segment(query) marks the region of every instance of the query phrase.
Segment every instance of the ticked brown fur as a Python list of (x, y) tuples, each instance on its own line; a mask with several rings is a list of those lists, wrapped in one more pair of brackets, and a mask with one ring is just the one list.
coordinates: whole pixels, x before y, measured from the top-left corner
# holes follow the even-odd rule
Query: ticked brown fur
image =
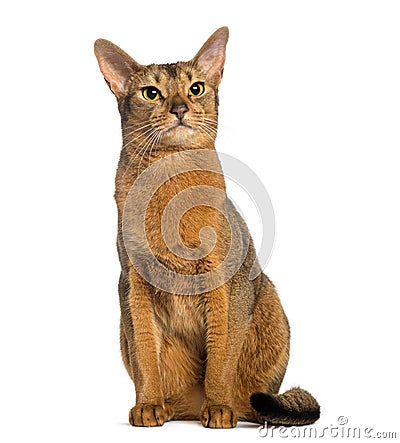
[[(118, 47), (105, 40), (96, 40), (95, 51), (103, 76), (117, 99), (121, 117), (124, 143), (117, 172), (115, 197), (118, 209), (118, 250), (122, 269), (119, 285), (121, 312), (121, 346), (123, 361), (136, 389), (136, 405), (130, 410), (129, 421), (134, 426), (158, 426), (171, 419), (199, 419), (204, 426), (214, 428), (235, 427), (238, 420), (261, 422), (273, 416), (276, 423), (303, 424), (316, 420), (320, 408), (310, 394), (300, 388), (284, 397), (277, 395), (289, 359), (289, 326), (273, 284), (262, 272), (252, 281), (249, 277), (250, 269), (256, 259), (251, 241), (247, 251), (237, 251), (244, 256), (239, 270), (226, 282), (221, 274), (221, 284), (203, 293), (182, 294), (179, 279), (170, 282), (176, 291), (162, 291), (150, 283), (153, 269), (147, 269), (149, 278), (144, 278), (132, 264), (125, 246), (122, 226), (129, 213), (124, 215), (128, 195), (137, 178), (147, 167), (172, 154), (196, 150), (215, 151), (214, 143), (217, 129), (218, 103), (218, 86), (222, 76), (228, 32), (228, 28), (221, 28), (213, 34), (191, 61), (165, 65), (140, 65)], [(203, 168), (194, 161), (192, 170), (178, 175), (172, 174), (153, 195), (147, 206), (145, 228), (151, 251), (164, 266), (179, 274), (200, 275), (215, 269), (224, 259), (231, 243), (231, 230), (221, 210), (228, 211), (238, 231), (248, 236), (246, 224), (225, 195), (215, 193), (212, 205), (198, 205), (187, 211), (179, 222), (179, 233), (183, 244), (191, 248), (202, 247), (198, 234), (205, 227), (212, 227), (216, 235), (214, 247), (204, 258), (194, 260), (178, 257), (166, 246), (161, 229), (162, 215), (168, 203), (183, 190), (200, 186), (225, 191), (225, 183), (216, 153), (212, 158), (213, 168)], [(260, 396), (250, 405), (250, 397), (257, 392), (267, 393), (271, 410), (263, 410), (264, 403)], [(174, 161), (174, 169), (181, 161), (184, 170), (192, 160), (181, 154)], [(134, 251), (140, 258), (140, 245)]]

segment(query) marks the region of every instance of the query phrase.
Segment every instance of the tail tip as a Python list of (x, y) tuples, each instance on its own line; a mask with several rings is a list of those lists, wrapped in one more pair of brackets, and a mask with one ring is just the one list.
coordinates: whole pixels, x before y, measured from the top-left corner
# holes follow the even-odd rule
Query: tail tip
[(320, 416), (320, 406), (313, 396), (309, 392), (299, 388), (293, 388), (283, 394), (275, 395), (268, 393), (257, 392), (251, 395), (250, 400), (251, 405), (264, 421), (267, 421), (275, 425), (291, 426), (296, 425), (304, 425), (311, 424), (318, 420)]
[(251, 405), (260, 415), (264, 416), (268, 413), (274, 413), (277, 408), (277, 403), (274, 397), (267, 393), (257, 392), (251, 395), (250, 400)]

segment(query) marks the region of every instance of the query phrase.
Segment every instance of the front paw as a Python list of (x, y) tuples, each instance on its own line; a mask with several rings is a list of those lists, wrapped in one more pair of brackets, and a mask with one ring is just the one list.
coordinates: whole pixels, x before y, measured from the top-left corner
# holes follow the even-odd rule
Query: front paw
[(232, 428), (236, 427), (237, 423), (237, 418), (234, 412), (231, 407), (224, 405), (211, 405), (205, 404), (202, 408), (200, 415), (200, 421), (204, 427), (213, 428)]
[(133, 426), (140, 426), (151, 427), (160, 426), (172, 418), (172, 411), (171, 407), (167, 404), (145, 404), (141, 403), (136, 405), (130, 410), (129, 417), (129, 423)]

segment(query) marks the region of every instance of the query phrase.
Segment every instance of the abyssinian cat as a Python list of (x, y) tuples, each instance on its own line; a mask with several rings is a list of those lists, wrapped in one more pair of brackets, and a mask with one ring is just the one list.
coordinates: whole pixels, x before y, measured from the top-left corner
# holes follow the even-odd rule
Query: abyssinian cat
[[(297, 387), (278, 395), (289, 357), (289, 326), (274, 286), (260, 268), (253, 279), (249, 271), (258, 266), (255, 251), (245, 223), (226, 196), (224, 179), (214, 145), (217, 129), (218, 105), (218, 87), (222, 77), (229, 29), (223, 26), (210, 37), (191, 61), (168, 64), (140, 65), (113, 43), (102, 39), (95, 41), (95, 52), (102, 74), (117, 100), (122, 122), (123, 144), (117, 172), (115, 197), (118, 209), (118, 251), (122, 269), (119, 284), (121, 313), (120, 338), (123, 361), (136, 389), (136, 405), (130, 410), (129, 421), (133, 426), (159, 426), (170, 420), (199, 419), (206, 428), (233, 428), (238, 420), (285, 425), (311, 424), (320, 417), (319, 403), (306, 391)], [(166, 237), (171, 236), (179, 246), (172, 251)], [(180, 203), (168, 212), (168, 205), (178, 197)], [(138, 212), (142, 213), (142, 232), (137, 220)], [(231, 264), (240, 261), (238, 268)], [(173, 220), (178, 213), (179, 221)]]

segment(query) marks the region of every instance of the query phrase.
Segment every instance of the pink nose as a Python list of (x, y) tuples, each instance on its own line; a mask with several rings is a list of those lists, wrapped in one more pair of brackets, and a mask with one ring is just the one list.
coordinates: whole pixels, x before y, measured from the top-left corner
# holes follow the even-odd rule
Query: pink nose
[(178, 119), (182, 119), (185, 113), (189, 110), (185, 103), (176, 103), (171, 107), (170, 112), (171, 113), (176, 115)]

